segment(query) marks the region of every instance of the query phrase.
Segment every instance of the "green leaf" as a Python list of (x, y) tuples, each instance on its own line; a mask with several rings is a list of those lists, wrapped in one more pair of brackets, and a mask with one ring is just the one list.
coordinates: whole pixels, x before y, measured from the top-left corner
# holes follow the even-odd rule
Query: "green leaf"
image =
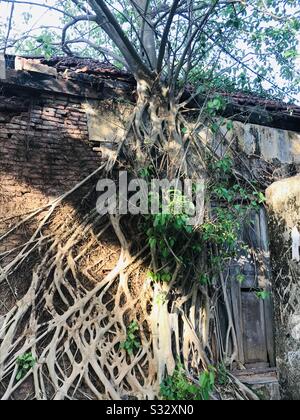
[(240, 284), (244, 283), (245, 279), (246, 279), (245, 275), (241, 274), (238, 274), (236, 278), (236, 279)]
[(162, 255), (165, 259), (169, 257), (170, 253), (169, 249), (167, 248), (163, 248), (161, 251)]
[(162, 273), (161, 280), (164, 282), (169, 283), (172, 279), (172, 275), (169, 273), (164, 273), (163, 275)]
[(23, 374), (22, 370), (19, 370), (16, 376), (16, 380), (19, 381), (23, 378)]
[(258, 196), (259, 204), (262, 204), (266, 202), (266, 198), (264, 194), (260, 192), (259, 192)]
[(229, 131), (233, 130), (234, 126), (233, 120), (232, 122), (231, 120), (227, 122), (226, 126), (228, 131)]
[(297, 58), (299, 55), (295, 49), (290, 49), (292, 50), (285, 51), (283, 55), (286, 59), (293, 58)]
[(209, 285), (210, 283), (210, 279), (208, 275), (209, 274), (201, 274), (200, 278), (199, 279), (200, 284), (204, 286)]
[(149, 241), (150, 248), (153, 249), (156, 247), (157, 242), (156, 238), (150, 238)]
[(181, 133), (185, 135), (186, 133), (187, 135), (188, 129), (186, 127), (183, 127), (181, 131), (183, 132)]
[(258, 299), (263, 300), (267, 300), (270, 296), (270, 292), (269, 292), (265, 290), (264, 291), (256, 292), (256, 295)]
[(220, 128), (219, 124), (215, 123), (214, 122), (211, 126), (211, 129), (212, 133), (217, 134), (220, 129)]

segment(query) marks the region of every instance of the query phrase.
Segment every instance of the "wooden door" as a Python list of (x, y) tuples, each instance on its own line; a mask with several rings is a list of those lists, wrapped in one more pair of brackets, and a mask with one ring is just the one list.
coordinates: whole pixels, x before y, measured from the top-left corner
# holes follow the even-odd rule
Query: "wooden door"
[[(239, 260), (234, 263), (230, 269), (230, 284), (233, 316), (235, 321), (238, 341), (239, 355), (239, 361), (246, 368), (266, 368), (275, 366), (273, 311), (272, 299), (270, 281), (270, 264), (266, 217), (264, 208), (259, 213), (253, 215), (253, 221), (252, 225), (246, 224), (243, 230), (243, 239), (248, 245), (251, 250), (249, 254), (240, 256)], [(269, 295), (262, 300), (261, 294), (264, 290)], [(237, 279), (243, 279), (240, 283)]]

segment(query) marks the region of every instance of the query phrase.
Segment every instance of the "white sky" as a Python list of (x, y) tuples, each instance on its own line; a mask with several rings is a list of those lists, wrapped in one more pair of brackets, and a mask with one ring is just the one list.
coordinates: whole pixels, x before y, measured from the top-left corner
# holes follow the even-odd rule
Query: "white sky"
[[(49, 9), (37, 6), (32, 6), (25, 4), (16, 4), (14, 14), (14, 25), (12, 29), (11, 36), (14, 35), (18, 36), (27, 31), (30, 31), (30, 34), (37, 34), (41, 26), (50, 27), (48, 26), (60, 27), (62, 26), (60, 22), (60, 14), (57, 12), (49, 10)], [(0, 0), (0, 26), (5, 29), (5, 34), (7, 30), (7, 25), (8, 19), (10, 15), (12, 5), (9, 3), (5, 3)], [(35, 3), (44, 5), (46, 4), (52, 6), (56, 4), (56, 0), (31, 0)], [(30, 21), (29, 25), (25, 23), (24, 18), (24, 13), (30, 13), (33, 17)]]
[[(11, 37), (16, 37), (29, 30), (31, 35), (38, 35), (41, 26), (48, 27), (54, 27), (52, 31), (55, 31), (55, 27), (61, 27), (60, 17), (60, 13), (46, 9), (46, 8), (24, 4), (16, 4), (14, 14), (14, 24), (11, 33)], [(6, 33), (7, 29), (7, 24), (11, 9), (11, 4), (0, 1), (0, 29)], [(54, 0), (31, 0), (38, 4), (54, 6), (55, 4), (59, 9), (58, 2)], [(276, 69), (277, 65), (274, 61), (274, 82), (280, 87), (282, 87), (282, 81), (279, 76), (278, 72)], [(24, 13), (31, 13), (33, 18), (30, 21), (29, 25), (24, 22)], [(297, 59), (297, 68), (300, 73), (300, 55)], [(300, 102), (300, 92), (295, 98), (295, 102)], [(299, 56), (300, 54), (300, 41), (299, 43)], [(300, 40), (300, 33), (299, 35), (299, 42)]]

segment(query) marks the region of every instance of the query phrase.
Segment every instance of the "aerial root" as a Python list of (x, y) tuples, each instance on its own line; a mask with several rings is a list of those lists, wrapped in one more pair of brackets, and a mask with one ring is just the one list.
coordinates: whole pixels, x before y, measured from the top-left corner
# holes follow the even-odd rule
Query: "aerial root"
[[(166, 374), (172, 374), (179, 358), (187, 370), (196, 376), (217, 358), (210, 346), (211, 327), (217, 302), (211, 300), (206, 289), (185, 277), (183, 267), (177, 262), (171, 284), (161, 284), (148, 278), (148, 269), (156, 266), (156, 257), (149, 247), (127, 234), (121, 216), (101, 217), (95, 210), (95, 202), (87, 204), (82, 200), (71, 210), (66, 204), (67, 199), (79, 193), (95, 176), (112, 169), (118, 157), (104, 164), (72, 189), (45, 207), (38, 209), (0, 237), (0, 242), (5, 240), (26, 223), (38, 223), (30, 239), (20, 247), (8, 251), (3, 257), (11, 257), (0, 270), (0, 283), (7, 281), (22, 270), (28, 284), (26, 291), (7, 311), (0, 321), (0, 393), (3, 400), (11, 399), (19, 392), (27, 392), (26, 397), (39, 400), (86, 399), (118, 399), (133, 397), (141, 399), (153, 399), (159, 396), (160, 385)], [(150, 152), (153, 148), (162, 151), (169, 142), (168, 135), (172, 136), (172, 152), (162, 153), (158, 152), (160, 165), (168, 164), (167, 174), (173, 174), (175, 166), (181, 174), (188, 171), (187, 153), (183, 152), (181, 131), (182, 121), (178, 121), (178, 108), (173, 108), (166, 114), (159, 112), (159, 103), (148, 101), (139, 105), (122, 145), (127, 148), (134, 137), (138, 164), (132, 171), (138, 170), (146, 156), (152, 161)], [(122, 346), (127, 337), (128, 328), (132, 321), (137, 321), (139, 326), (138, 337), (140, 347), (130, 354)], [(25, 354), (31, 354), (36, 361), (32, 369), (18, 380), (19, 367), (18, 360)], [(253, 397), (241, 384), (235, 382), (243, 398)], [(32, 258), (34, 262), (32, 271), (25, 271), (28, 263)], [(227, 339), (234, 337), (233, 324), (231, 324)], [(150, 108), (151, 124), (145, 117)], [(227, 347), (222, 353), (229, 353)]]
[[(47, 221), (47, 231), (55, 230), (50, 234), (43, 236), (44, 228), (40, 222), (33, 239), (26, 243), (17, 256), (2, 269), (2, 278), (13, 275), (16, 269), (22, 269), (24, 262), (35, 252), (34, 241), (39, 243), (40, 259), (31, 273), (27, 273), (28, 290), (2, 318), (0, 333), (0, 380), (5, 390), (1, 399), (9, 399), (26, 384), (32, 384), (30, 398), (41, 399), (75, 399), (79, 398), (118, 399), (131, 395), (152, 399), (158, 396), (160, 383), (166, 372), (172, 373), (182, 347), (187, 365), (197, 367), (205, 359), (200, 341), (195, 330), (195, 322), (185, 315), (183, 310), (175, 306), (171, 313), (167, 301), (161, 302), (160, 296), (167, 297), (170, 292), (167, 285), (153, 284), (147, 277), (149, 262), (148, 246), (141, 247), (132, 256), (132, 244), (124, 233), (120, 217), (101, 218), (91, 209), (81, 220), (75, 213), (62, 224), (60, 213), (65, 208), (62, 204), (55, 214), (52, 206), (42, 221)], [(139, 338), (141, 345), (135, 354), (129, 355), (120, 346), (125, 341), (128, 326), (135, 319), (140, 325)], [(21, 380), (17, 380), (19, 357), (29, 353), (36, 359), (36, 365)], [(189, 305), (189, 298), (183, 305)], [(173, 343), (174, 337), (176, 345), (174, 350)], [(116, 241), (110, 241), (113, 235)]]

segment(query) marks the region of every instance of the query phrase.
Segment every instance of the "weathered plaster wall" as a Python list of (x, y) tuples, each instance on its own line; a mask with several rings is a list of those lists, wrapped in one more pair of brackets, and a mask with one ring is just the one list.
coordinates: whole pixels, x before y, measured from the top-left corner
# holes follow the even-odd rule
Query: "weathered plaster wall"
[(270, 209), (270, 226), (274, 300), (276, 328), (277, 362), (280, 377), (281, 389), (283, 398), (291, 400), (300, 400), (300, 267), (299, 254), (300, 238), (299, 234), (300, 226), (300, 175), (274, 183), (267, 190), (267, 198)]
[(220, 129), (221, 134), (214, 134), (208, 129), (202, 129), (199, 135), (202, 141), (209, 144), (220, 156), (224, 155), (230, 147), (236, 152), (235, 157), (236, 164), (245, 176), (253, 177), (253, 174), (262, 185), (269, 186), (275, 181), (294, 175), (300, 171), (300, 133), (248, 123), (234, 122), (232, 131), (227, 129), (227, 120)]
[(249, 156), (258, 156), (266, 161), (271, 163), (277, 160), (282, 164), (288, 164), (293, 163), (300, 164), (300, 137), (298, 133), (251, 124), (244, 124), (236, 122), (235, 125), (235, 134), (237, 135), (238, 141), (237, 146)]
[[(295, 132), (279, 129), (252, 124), (243, 124), (239, 122), (235, 122), (233, 131), (226, 134), (225, 128), (223, 131), (228, 140), (228, 144), (232, 144), (237, 152), (244, 161), (248, 169), (248, 173), (255, 176), (261, 183), (267, 187), (275, 181), (294, 175), (300, 171), (300, 134)], [(243, 170), (245, 172), (245, 165)]]
[(90, 142), (95, 146), (93, 150), (100, 152), (105, 158), (114, 157), (119, 145), (124, 139), (126, 135), (126, 127), (132, 113), (132, 107), (125, 102), (109, 99), (104, 101), (94, 100), (89, 99), (83, 104), (87, 118), (87, 125)]

